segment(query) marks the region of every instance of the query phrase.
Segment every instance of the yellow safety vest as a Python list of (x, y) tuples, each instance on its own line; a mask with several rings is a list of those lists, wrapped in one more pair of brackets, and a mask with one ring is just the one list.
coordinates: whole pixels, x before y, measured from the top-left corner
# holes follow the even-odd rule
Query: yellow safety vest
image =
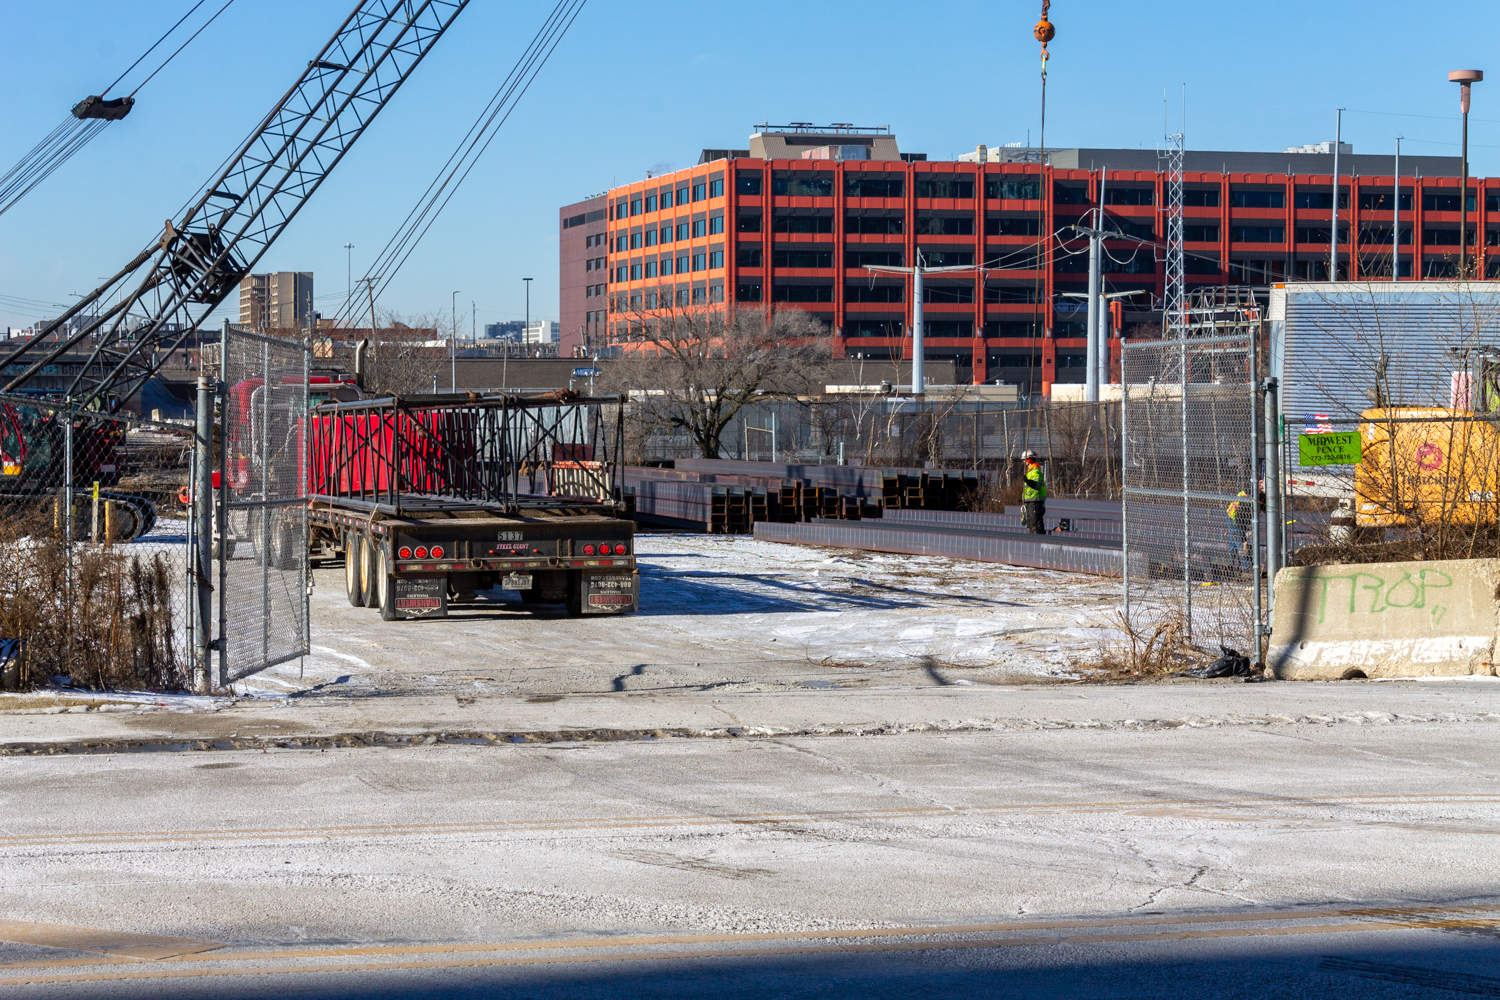
[[(1023, 502), (1041, 501), (1046, 499), (1046, 490), (1044, 473), (1039, 463), (1034, 464), (1028, 463), (1024, 474), (1022, 498)], [(1036, 485), (1032, 486), (1034, 480)]]

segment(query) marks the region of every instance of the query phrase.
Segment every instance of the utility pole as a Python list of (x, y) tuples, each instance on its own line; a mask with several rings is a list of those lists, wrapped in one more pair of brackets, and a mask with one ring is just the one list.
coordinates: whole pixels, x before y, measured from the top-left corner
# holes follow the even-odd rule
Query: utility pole
[(523, 345), (526, 336), (529, 334), (529, 288), (530, 284), (533, 279), (526, 276), (523, 280), (525, 284), (526, 301), (525, 312), (525, 323), (523, 327)]
[(1329, 281), (1337, 281), (1338, 247), (1338, 210), (1339, 188), (1339, 160), (1341, 141), (1341, 124), (1342, 108), (1337, 108), (1336, 113), (1336, 134), (1334, 148), (1332, 209), (1332, 227), (1330, 241), (1330, 268)]
[(471, 349), (477, 347), (477, 304), (471, 299)]
[(354, 246), (350, 241), (343, 245), (346, 250), (346, 298), (345, 311), (349, 309), (352, 298), (352, 250)]
[(912, 369), (912, 393), (919, 396), (925, 394), (923, 310), (923, 279), (925, 274), (970, 271), (978, 272), (981, 278), (986, 270), (983, 266), (969, 265), (926, 267), (919, 248), (914, 266), (902, 267), (879, 265), (865, 265), (865, 269), (874, 272), (911, 274), (913, 278), (912, 325), (913, 350)]
[(1102, 242), (1100, 237), (1103, 221), (1102, 199), (1103, 195), (1103, 185), (1101, 181), (1100, 194), (1100, 204), (1095, 213), (1095, 225), (1089, 232), (1088, 284), (1086, 305), (1087, 331), (1085, 398), (1087, 402), (1097, 402), (1099, 397), (1098, 363), (1099, 357), (1098, 333), (1099, 321), (1099, 299), (1101, 288), (1100, 261)]
[(1459, 276), (1461, 280), (1466, 280), (1470, 277), (1467, 272), (1467, 249), (1468, 243), (1467, 220), (1468, 172), (1467, 148), (1468, 134), (1468, 116), (1470, 108), (1471, 84), (1483, 80), (1483, 70), (1457, 70), (1449, 73), (1448, 79), (1461, 85), (1461, 98), (1462, 134), (1460, 204), (1460, 259)]
[(450, 337), (450, 391), (456, 393), (456, 341), (457, 337), (456, 320), (456, 295), (460, 293), (456, 290), (451, 293), (450, 304), (450, 320), (451, 324)]
[(1400, 244), (1399, 235), (1400, 230), (1399, 185), (1400, 173), (1399, 168), (1401, 136), (1397, 136), (1396, 140), (1394, 168), (1393, 221), (1393, 247), (1392, 282), (1399, 280), (1399, 248)]

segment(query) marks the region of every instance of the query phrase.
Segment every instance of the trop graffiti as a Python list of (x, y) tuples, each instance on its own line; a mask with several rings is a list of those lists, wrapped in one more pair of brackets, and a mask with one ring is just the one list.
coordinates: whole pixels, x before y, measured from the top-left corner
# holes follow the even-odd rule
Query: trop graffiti
[(1336, 615), (1344, 615), (1343, 585), (1347, 584), (1347, 615), (1352, 616), (1366, 614), (1382, 614), (1391, 609), (1426, 609), (1432, 626), (1436, 629), (1447, 612), (1445, 605), (1430, 602), (1430, 591), (1453, 587), (1453, 578), (1440, 570), (1423, 568), (1414, 573), (1395, 567), (1383, 573), (1374, 569), (1364, 569), (1345, 575), (1309, 574), (1296, 577), (1317, 592), (1317, 623), (1325, 622), (1330, 612)]

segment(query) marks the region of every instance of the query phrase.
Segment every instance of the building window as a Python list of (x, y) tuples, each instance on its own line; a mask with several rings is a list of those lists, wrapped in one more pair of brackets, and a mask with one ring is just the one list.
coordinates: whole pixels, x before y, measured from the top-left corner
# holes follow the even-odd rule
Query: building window
[(689, 199), (689, 191), (687, 187), (677, 188), (676, 195), (676, 203), (679, 207), (688, 203)]
[(1029, 218), (986, 218), (985, 223), (985, 229), (986, 235), (997, 236), (1035, 236), (1039, 234), (1039, 220), (1034, 217)]
[(1054, 203), (1062, 205), (1081, 205), (1089, 203), (1087, 188), (1078, 186), (1054, 184)]
[(692, 271), (695, 272), (705, 270), (707, 265), (707, 259), (706, 254), (702, 253), (692, 255)]
[(898, 303), (904, 301), (904, 288), (900, 285), (870, 285), (866, 282), (846, 284), (845, 298), (848, 303)]
[(946, 266), (965, 266), (972, 265), (974, 256), (972, 251), (932, 250), (921, 247), (920, 252), (925, 266), (933, 267)]
[(628, 270), (626, 266), (619, 266), (616, 270), (616, 283), (622, 283), (629, 279), (627, 279)]
[(1218, 276), (1222, 270), (1219, 260), (1198, 255), (1190, 255), (1185, 258), (1184, 265), (1184, 274), (1195, 275)]
[(638, 232), (630, 234), (629, 248), (633, 250), (642, 248), (642, 234)]
[(918, 217), (916, 221), (916, 234), (921, 235), (973, 235), (973, 217)]
[(681, 241), (689, 239), (689, 225), (687, 222), (677, 223), (676, 230), (676, 240)]
[[(1330, 227), (1324, 226), (1322, 227), (1297, 227), (1295, 233), (1296, 243), (1307, 243), (1326, 244), (1330, 242), (1331, 231)], [(1347, 243), (1349, 236), (1347, 226), (1339, 225), (1339, 243)], [(1454, 243), (1457, 243), (1457, 231), (1454, 229)]]
[[(1456, 227), (1451, 229), (1442, 229), (1428, 228), (1423, 230), (1423, 245), (1446, 245), (1457, 246), (1459, 242), (1459, 231)], [(1468, 231), (1468, 243), (1472, 246), (1475, 241), (1475, 229), (1471, 226)], [(1343, 233), (1344, 238), (1341, 242), (1347, 241), (1347, 234)]]
[(681, 306), (685, 306), (689, 305), (689, 297), (690, 293), (688, 289), (684, 288), (680, 288), (676, 290), (676, 305)]
[[(1150, 240), (1155, 238), (1154, 223), (1147, 221), (1122, 219), (1116, 218), (1107, 221), (1107, 225), (1126, 236), (1132, 236), (1143, 239)], [(1184, 239), (1194, 239), (1186, 235), (1186, 231), (1195, 227), (1185, 227), (1185, 234)], [(1217, 227), (1197, 227), (1201, 228), (1210, 228), (1217, 231)], [(1212, 238), (1217, 240), (1217, 234)]]
[[(1424, 194), (1422, 201), (1424, 211), (1433, 211), (1456, 212), (1460, 211), (1458, 192), (1452, 193), (1440, 193)], [(1476, 210), (1476, 199), (1474, 195), (1470, 194), (1467, 199), (1467, 209), (1470, 213)]]
[(657, 230), (653, 229), (645, 230), (644, 237), (644, 245), (647, 247), (653, 246), (657, 244)]
[[(1001, 248), (983, 262), (985, 267), (1006, 270), (1034, 270), (1040, 268), (1043, 255), (1041, 249), (1031, 246), (1024, 246), (1016, 248)], [(1087, 261), (1085, 255), (1079, 255), (1086, 265)], [(1071, 256), (1065, 260), (1072, 260)]]
[(642, 302), (642, 297), (640, 293), (636, 293), (631, 295), (629, 300), (631, 309), (640, 309)]
[(974, 186), (972, 178), (940, 175), (918, 175), (916, 182), (916, 195), (920, 198), (972, 199)]
[(1036, 176), (1023, 176), (995, 178), (986, 181), (986, 197), (993, 199), (1034, 200), (1040, 198), (1040, 179)]
[(773, 218), (773, 232), (780, 234), (831, 234), (833, 230), (833, 217), (824, 215), (814, 216), (791, 216), (777, 213)]
[(686, 255), (676, 257), (676, 273), (681, 274), (689, 271), (690, 258)]
[(657, 211), (657, 198), (654, 194), (650, 196), (646, 196), (644, 200), (644, 211), (647, 213), (651, 213)]
[(587, 285), (585, 291), (586, 297), (592, 297), (593, 295), (594, 285)]
[(712, 216), (708, 221), (710, 235), (723, 233), (724, 229), (724, 219), (722, 215)]
[(669, 257), (660, 258), (659, 266), (661, 276), (670, 276), (673, 272), (673, 260)]
[[(1333, 205), (1332, 191), (1298, 191), (1295, 195), (1295, 209), (1331, 210)], [(1347, 192), (1340, 191), (1338, 201), (1338, 207), (1345, 210), (1348, 206), (1348, 196)]]
[[(1360, 193), (1358, 201), (1360, 210), (1383, 211), (1392, 211), (1393, 192), (1370, 192), (1366, 191)], [(1412, 199), (1411, 192), (1401, 192), (1400, 201), (1400, 207), (1404, 212), (1411, 209)], [(1500, 211), (1500, 197), (1494, 196), (1487, 196), (1486, 201), (1487, 211)]]
[(833, 285), (788, 285), (778, 284), (773, 287), (773, 301), (779, 302), (802, 303), (831, 303), (833, 299)]
[(647, 261), (644, 265), (643, 277), (648, 278), (653, 278), (657, 276), (657, 263), (654, 261)]
[(925, 285), (923, 289), (923, 303), (973, 303), (973, 290), (972, 285)]
[(1215, 225), (1185, 225), (1183, 238), (1187, 242), (1216, 242), (1219, 238), (1219, 227)]
[(985, 302), (997, 304), (1027, 304), (1039, 302), (1038, 289), (1033, 285), (1018, 286), (1014, 285), (1000, 285), (985, 287)]
[(710, 285), (708, 291), (709, 303), (720, 303), (724, 301), (724, 290), (722, 285)]
[(889, 320), (857, 320), (848, 322), (844, 325), (843, 332), (846, 337), (902, 337), (904, 326), (903, 321), (898, 319)]
[(629, 212), (630, 216), (635, 216), (641, 214), (642, 204), (641, 198), (631, 199)]
[(586, 272), (593, 270), (594, 260), (593, 258), (586, 260), (585, 264), (585, 268)]
[(761, 214), (757, 213), (742, 213), (737, 216), (737, 232), (756, 233), (761, 232)]
[(1058, 354), (1056, 360), (1056, 366), (1059, 368), (1086, 368), (1087, 364), (1087, 355), (1075, 354)]
[(724, 193), (724, 184), (722, 179), (710, 180), (708, 187), (708, 196), (712, 198), (715, 197), (722, 197)]
[(784, 196), (817, 197), (833, 197), (833, 175), (825, 172), (798, 172), (774, 172), (773, 177), (773, 194)]
[(665, 190), (660, 193), (660, 209), (667, 209), (673, 207), (673, 196), (671, 190)]
[(949, 338), (967, 338), (973, 336), (973, 325), (971, 321), (961, 320), (934, 320), (932, 321), (924, 321), (924, 335), (936, 338), (944, 337)]
[(1106, 184), (1105, 191), (1105, 204), (1112, 205), (1137, 206), (1150, 206), (1154, 204), (1154, 188), (1133, 188), (1111, 187)]
[(706, 235), (706, 221), (700, 219), (692, 221), (692, 237), (697, 238), (702, 237)]
[(1230, 195), (1230, 207), (1249, 208), (1270, 208), (1279, 209), (1284, 208), (1284, 190), (1231, 190)]
[[(1285, 241), (1284, 228), (1279, 226), (1231, 226), (1230, 231), (1230, 241), (1237, 243), (1280, 243)], [(1268, 192), (1247, 192), (1253, 194), (1260, 194)]]
[(845, 251), (845, 268), (859, 268), (868, 265), (891, 266), (903, 266), (904, 254), (901, 249), (888, 249), (870, 250), (863, 249)]
[(762, 172), (758, 170), (738, 170), (737, 175), (737, 193), (741, 195), (749, 195), (753, 196), (762, 194)]
[(760, 246), (753, 244), (742, 244), (737, 247), (737, 266), (744, 268), (758, 268), (762, 266), (762, 251)]
[(659, 230), (659, 237), (660, 243), (665, 244), (672, 242), (673, 231), (670, 225)]
[(851, 215), (846, 216), (845, 229), (848, 234), (882, 235), (899, 235), (904, 233), (904, 220), (902, 216)]
[(706, 299), (706, 289), (701, 287), (696, 287), (691, 290), (691, 303), (694, 305), (700, 305), (705, 303)]
[(871, 198), (904, 198), (904, 178), (888, 178), (876, 176), (866, 176), (860, 172), (845, 172), (845, 193), (848, 197)]
[(773, 252), (773, 266), (777, 268), (833, 268), (833, 250), (798, 249), (778, 249)]
[(614, 250), (617, 252), (622, 252), (628, 249), (628, 236), (624, 234), (619, 234), (614, 241)]
[(706, 185), (701, 182), (692, 186), (692, 201), (697, 202), (705, 199), (706, 195)]
[(741, 283), (737, 287), (736, 301), (743, 302), (760, 302), (762, 299), (762, 287), (760, 283)]
[(721, 269), (724, 265), (724, 253), (721, 251), (711, 251), (709, 254), (709, 269)]
[(1184, 206), (1189, 207), (1219, 207), (1219, 189), (1190, 189), (1183, 192)]
[(590, 249), (594, 244), (594, 240), (595, 238), (593, 234), (586, 236), (585, 247)]
[(639, 280), (642, 276), (642, 265), (638, 264), (632, 264), (630, 267), (630, 280)]

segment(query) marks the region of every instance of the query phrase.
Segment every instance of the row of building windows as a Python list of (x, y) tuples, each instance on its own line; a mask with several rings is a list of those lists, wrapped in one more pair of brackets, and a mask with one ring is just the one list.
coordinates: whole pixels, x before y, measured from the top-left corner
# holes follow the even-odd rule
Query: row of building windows
[(683, 285), (674, 289), (668, 288), (617, 295), (611, 303), (611, 308), (617, 312), (645, 310), (717, 303), (724, 302), (724, 287), (720, 284), (689, 288)]
[(719, 234), (724, 231), (724, 217), (720, 214), (706, 219), (678, 222), (674, 224), (627, 234), (623, 232), (617, 234), (614, 240), (614, 251), (619, 252), (664, 244), (696, 238)]
[(720, 179), (702, 180), (677, 188), (675, 192), (670, 188), (664, 188), (656, 194), (634, 196), (628, 199), (620, 199), (611, 209), (611, 218), (616, 220), (653, 212), (704, 200), (708, 198), (722, 197), (724, 193), (724, 181)]
[(674, 259), (669, 257), (615, 267), (614, 280), (619, 283), (634, 280), (640, 280), (672, 275), (674, 271), (678, 274), (724, 268), (724, 251), (718, 250), (679, 256)]

